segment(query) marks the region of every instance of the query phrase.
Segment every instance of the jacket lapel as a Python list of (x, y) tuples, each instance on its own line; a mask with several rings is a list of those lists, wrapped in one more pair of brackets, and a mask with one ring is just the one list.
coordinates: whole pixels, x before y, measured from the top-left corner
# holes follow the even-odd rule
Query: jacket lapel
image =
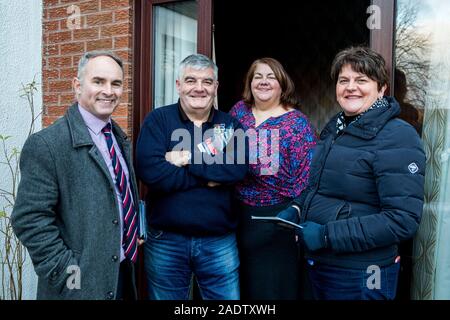
[[(66, 118), (69, 126), (69, 130), (72, 138), (72, 144), (73, 148), (87, 147), (91, 146), (89, 153), (90, 156), (98, 166), (108, 180), (112, 188), (114, 189), (114, 183), (107, 166), (100, 152), (92, 140), (85, 123), (78, 109), (78, 104), (74, 103), (68, 110), (66, 114)], [(114, 135), (119, 146), (121, 148), (122, 154), (127, 164), (130, 175), (130, 181), (135, 199), (138, 199), (137, 190), (137, 183), (135, 177), (131, 155), (131, 144), (126, 134), (122, 131), (117, 123), (112, 120), (112, 126)], [(136, 211), (138, 207), (136, 204)]]
[(78, 109), (78, 103), (74, 103), (68, 110), (66, 114), (67, 121), (69, 126), (69, 130), (71, 135), (73, 148), (76, 148), (84, 146), (94, 145), (94, 144), (90, 136), (86, 125)]
[(69, 130), (72, 138), (72, 145), (74, 149), (91, 146), (90, 150), (88, 152), (94, 161), (98, 166), (110, 183), (111, 186), (114, 187), (114, 183), (112, 179), (107, 166), (100, 152), (92, 140), (87, 127), (78, 109), (78, 104), (74, 103), (68, 110), (66, 114), (66, 118), (69, 126)]

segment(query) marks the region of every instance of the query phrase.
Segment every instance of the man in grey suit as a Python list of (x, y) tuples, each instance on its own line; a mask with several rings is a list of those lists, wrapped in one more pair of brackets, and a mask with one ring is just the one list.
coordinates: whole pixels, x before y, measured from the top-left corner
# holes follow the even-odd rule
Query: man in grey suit
[(29, 137), (23, 148), (20, 161), (21, 179), (12, 216), (12, 223), (15, 233), (28, 250), (38, 277), (37, 299), (136, 299), (134, 268), (137, 256), (138, 237), (138, 193), (131, 155), (131, 145), (126, 135), (110, 117), (118, 105), (123, 91), (123, 62), (109, 51), (95, 51), (85, 53), (80, 60), (77, 75), (73, 82), (77, 102), (69, 108), (66, 114), (52, 125)]

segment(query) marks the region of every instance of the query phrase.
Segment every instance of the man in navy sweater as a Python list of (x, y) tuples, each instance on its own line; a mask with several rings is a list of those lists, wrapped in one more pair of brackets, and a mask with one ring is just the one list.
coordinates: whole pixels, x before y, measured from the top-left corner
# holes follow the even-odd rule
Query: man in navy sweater
[(247, 145), (242, 135), (242, 128), (238, 122), (227, 114), (213, 108), (218, 86), (218, 67), (207, 57), (200, 54), (193, 54), (181, 61), (176, 87), (180, 98), (177, 103), (159, 108), (148, 114), (143, 124), (137, 143), (137, 175), (147, 186), (149, 191), (146, 198), (148, 209), (149, 237), (144, 248), (144, 258), (150, 299), (177, 300), (188, 299), (193, 274), (197, 282), (203, 299), (239, 299), (239, 261), (236, 243), (235, 232), (237, 222), (231, 201), (234, 183), (244, 178), (247, 171)]

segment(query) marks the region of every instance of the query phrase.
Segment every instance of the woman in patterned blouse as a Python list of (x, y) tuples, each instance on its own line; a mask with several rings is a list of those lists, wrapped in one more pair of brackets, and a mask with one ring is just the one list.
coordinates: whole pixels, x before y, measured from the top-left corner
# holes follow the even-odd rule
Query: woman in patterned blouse
[(253, 62), (246, 75), (243, 99), (234, 105), (230, 112), (243, 126), (250, 141), (250, 163), (248, 176), (235, 188), (240, 210), (240, 223), (238, 233), (241, 267), (241, 298), (246, 299), (298, 299), (299, 279), (298, 249), (293, 231), (275, 225), (252, 221), (250, 216), (273, 216), (288, 205), (292, 199), (298, 197), (307, 185), (312, 152), (316, 139), (315, 133), (309, 121), (304, 114), (299, 111), (293, 82), (280, 63), (272, 58), (262, 58)]

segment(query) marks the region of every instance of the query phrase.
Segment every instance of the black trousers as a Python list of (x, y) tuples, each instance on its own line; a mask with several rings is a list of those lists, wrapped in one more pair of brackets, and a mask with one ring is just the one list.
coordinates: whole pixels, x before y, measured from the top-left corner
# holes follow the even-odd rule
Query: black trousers
[(116, 300), (124, 300), (128, 301), (133, 300), (137, 300), (136, 280), (135, 275), (135, 265), (126, 259), (120, 263), (120, 267), (118, 285), (117, 289)]
[(262, 216), (274, 216), (287, 207), (288, 203), (265, 207), (253, 207), (241, 204), (239, 212), (238, 242), (240, 261), (241, 298), (247, 300), (294, 300), (299, 299), (300, 275), (299, 247), (295, 241), (295, 231), (274, 224), (251, 220), (251, 215)]

